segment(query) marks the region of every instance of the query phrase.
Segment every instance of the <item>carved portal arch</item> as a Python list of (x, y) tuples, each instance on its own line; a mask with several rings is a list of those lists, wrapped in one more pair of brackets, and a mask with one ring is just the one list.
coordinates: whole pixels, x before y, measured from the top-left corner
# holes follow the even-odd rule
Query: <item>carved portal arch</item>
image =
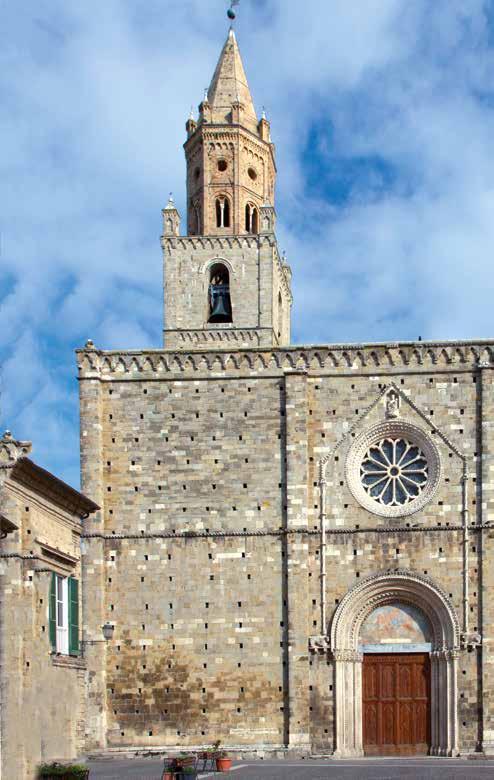
[(430, 578), (408, 570), (397, 570), (378, 573), (361, 581), (347, 593), (338, 606), (332, 618), (330, 632), (330, 644), (335, 664), (336, 756), (363, 756), (362, 723), (362, 666), (363, 656), (358, 649), (360, 629), (364, 621), (377, 607), (392, 603), (401, 603), (415, 606), (426, 615), (432, 628), (431, 683), (431, 755), (452, 756), (458, 754), (457, 681), (457, 671), (460, 641), (460, 627), (456, 613), (446, 594)]

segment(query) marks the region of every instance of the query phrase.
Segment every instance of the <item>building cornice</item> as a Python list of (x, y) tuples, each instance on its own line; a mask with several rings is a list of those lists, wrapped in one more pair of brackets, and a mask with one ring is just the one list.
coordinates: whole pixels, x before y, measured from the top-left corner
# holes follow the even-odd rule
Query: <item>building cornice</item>
[(156, 349), (152, 350), (105, 351), (97, 349), (90, 342), (87, 348), (75, 350), (80, 378), (100, 378), (106, 380), (135, 379), (159, 379), (168, 376), (239, 376), (255, 377), (283, 375), (286, 370), (301, 369), (315, 376), (323, 374), (374, 375), (378, 373), (389, 374), (400, 372), (471, 371), (494, 367), (494, 340), (374, 343), (365, 344), (301, 345), (278, 348), (258, 347), (230, 349), (221, 348), (177, 350)]
[(83, 518), (99, 509), (99, 506), (81, 493), (36, 464), (27, 457), (18, 459), (9, 474), (9, 479), (26, 487), (42, 496), (68, 512)]

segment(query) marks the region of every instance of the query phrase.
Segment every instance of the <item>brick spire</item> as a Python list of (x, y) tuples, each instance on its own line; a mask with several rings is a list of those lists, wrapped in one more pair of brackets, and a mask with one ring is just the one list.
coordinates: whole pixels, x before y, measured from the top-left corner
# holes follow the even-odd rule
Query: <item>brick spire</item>
[(223, 124), (232, 122), (232, 110), (236, 104), (240, 104), (242, 108), (241, 115), (242, 119), (241, 124), (252, 126), (257, 130), (258, 121), (234, 30), (230, 29), (227, 39), (223, 48), (208, 91), (208, 100), (211, 110), (211, 120), (213, 124)]

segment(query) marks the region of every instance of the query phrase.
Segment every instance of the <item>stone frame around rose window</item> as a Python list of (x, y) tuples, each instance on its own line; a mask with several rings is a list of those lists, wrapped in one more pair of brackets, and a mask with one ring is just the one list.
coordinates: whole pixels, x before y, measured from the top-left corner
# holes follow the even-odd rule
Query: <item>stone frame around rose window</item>
[[(441, 473), (441, 461), (439, 451), (435, 443), (423, 429), (411, 422), (401, 419), (394, 419), (381, 422), (362, 432), (360, 436), (353, 442), (348, 452), (345, 468), (346, 481), (352, 494), (361, 506), (374, 514), (385, 517), (401, 517), (411, 515), (423, 508), (433, 497), (438, 487)], [(387, 506), (373, 499), (365, 489), (362, 483), (360, 471), (361, 464), (369, 448), (386, 438), (403, 438), (418, 446), (422, 451), (427, 461), (429, 473), (428, 481), (418, 497), (406, 504), (395, 506)]]

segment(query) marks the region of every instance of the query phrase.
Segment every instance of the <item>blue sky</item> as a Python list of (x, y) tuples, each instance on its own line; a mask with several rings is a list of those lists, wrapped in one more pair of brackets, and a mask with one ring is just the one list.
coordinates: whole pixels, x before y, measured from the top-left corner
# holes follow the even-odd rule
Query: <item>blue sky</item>
[[(302, 343), (494, 337), (491, 312), (494, 288), (491, 257), (494, 246), (494, 58), (493, 3), (489, 0), (315, 0), (305, 4), (284, 0), (241, 0), (236, 30), (256, 107), (266, 107), (276, 145), (279, 174), (277, 191), (278, 235), (294, 271), (293, 342)], [(160, 347), (162, 323), (162, 263), (159, 243), (161, 210), (172, 190), (183, 216), (185, 208), (184, 122), (209, 82), (228, 29), (225, 0), (5, 0), (0, 6), (3, 36), (0, 58), (1, 213), (0, 304), (1, 425), (19, 438), (33, 440), (35, 460), (78, 487), (78, 407), (74, 349), (90, 338), (101, 348)]]

